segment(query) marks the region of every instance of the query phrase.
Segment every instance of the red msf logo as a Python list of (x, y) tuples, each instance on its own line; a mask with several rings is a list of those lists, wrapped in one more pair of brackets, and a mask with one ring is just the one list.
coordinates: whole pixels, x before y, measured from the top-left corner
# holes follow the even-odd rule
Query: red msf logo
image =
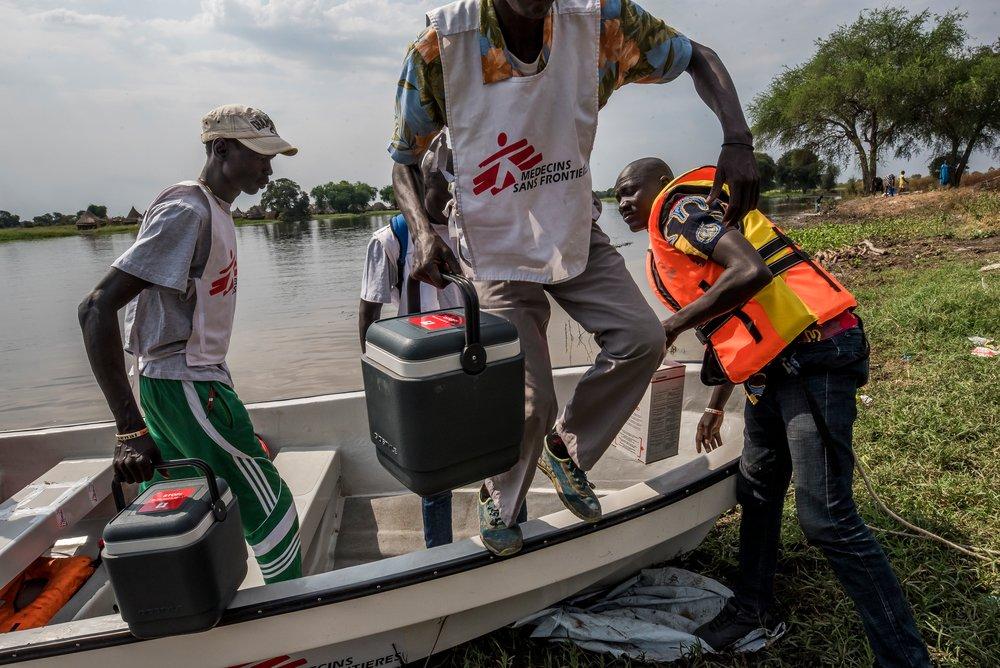
[(514, 173), (519, 174), (537, 165), (543, 160), (543, 156), (525, 138), (508, 145), (508, 136), (502, 132), (497, 136), (498, 151), (481, 162), (478, 166), (484, 170), (474, 177), (473, 182), (475, 195), (479, 195), (488, 190), (494, 196), (515, 184), (518, 180)]
[(220, 278), (213, 281), (209, 295), (214, 296), (221, 293), (224, 296), (236, 290), (237, 280), (237, 262), (234, 252), (229, 251), (230, 261), (228, 265), (219, 272)]

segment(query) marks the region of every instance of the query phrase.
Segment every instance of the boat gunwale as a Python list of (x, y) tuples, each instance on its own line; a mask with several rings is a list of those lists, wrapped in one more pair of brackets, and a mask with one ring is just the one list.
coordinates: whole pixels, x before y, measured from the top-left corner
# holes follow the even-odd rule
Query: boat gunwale
[[(739, 459), (713, 470), (680, 488), (611, 512), (594, 523), (577, 523), (525, 539), (523, 550), (509, 557), (496, 557), (484, 549), (468, 555), (354, 583), (346, 584), (229, 609), (225, 612), (217, 628), (348, 601), (466, 572), (501, 561), (506, 561), (580, 537), (622, 524), (667, 507), (735, 476), (739, 465)], [(133, 636), (127, 629), (122, 629), (47, 641), (0, 651), (0, 665), (42, 659), (140, 642), (147, 640)]]

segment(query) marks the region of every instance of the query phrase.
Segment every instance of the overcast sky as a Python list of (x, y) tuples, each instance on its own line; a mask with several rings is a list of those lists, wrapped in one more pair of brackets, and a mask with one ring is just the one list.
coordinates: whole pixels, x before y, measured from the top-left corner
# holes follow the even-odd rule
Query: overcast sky
[[(298, 157), (275, 159), (275, 177), (290, 177), (307, 189), (329, 180), (361, 180), (380, 186), (389, 182), (391, 165), (385, 150), (392, 128), (395, 86), (405, 48), (424, 26), (424, 12), (439, 2), (420, 0), (0, 0), (0, 124), (5, 142), (0, 164), (0, 207), (27, 217), (54, 210), (74, 212), (92, 202), (108, 204), (114, 214), (124, 214), (133, 203), (141, 210), (163, 186), (197, 176), (204, 155), (198, 138), (202, 113), (219, 104), (238, 102), (261, 108), (272, 116), (281, 134), (301, 148)], [(745, 105), (785, 66), (800, 63), (812, 54), (814, 41), (876, 3), (847, 0), (801, 0), (713, 1), (639, 0), (643, 6), (689, 36), (716, 48), (729, 68)], [(617, 92), (602, 113), (593, 163), (596, 189), (609, 186), (623, 163), (644, 154), (660, 155), (678, 169), (715, 161), (721, 134), (716, 120), (698, 100), (688, 75), (664, 86), (629, 86)], [(992, 42), (1000, 32), (997, 0), (901, 2), (915, 11), (928, 7), (940, 13), (960, 3), (969, 16), (966, 26), (976, 42)], [(887, 160), (883, 168), (927, 173), (925, 157), (907, 163)], [(990, 163), (989, 156), (978, 154), (971, 167), (984, 170)], [(236, 203), (247, 207), (251, 200), (243, 195)]]

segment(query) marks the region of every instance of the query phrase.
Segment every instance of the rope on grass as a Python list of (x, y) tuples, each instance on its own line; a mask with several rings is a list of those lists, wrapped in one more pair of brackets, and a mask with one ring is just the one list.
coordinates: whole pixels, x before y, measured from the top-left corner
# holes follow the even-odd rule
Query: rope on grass
[[(887, 506), (874, 488), (866, 468), (859, 458), (855, 456), (855, 463), (865, 486), (878, 507), (898, 523), (917, 534), (913, 537), (921, 538), (934, 541), (974, 558), (990, 562), (996, 562), (997, 558), (989, 555), (999, 555), (1000, 552), (976, 546), (964, 546), (953, 542), (907, 521)], [(887, 530), (882, 530), (891, 533), (899, 533), (905, 535), (913, 535)]]
[[(891, 535), (910, 538), (923, 539), (924, 537), (920, 535), (903, 531), (888, 529), (870, 524), (868, 524), (870, 529)], [(977, 550), (986, 553), (1000, 556), (1000, 551), (962, 544), (959, 545), (964, 548), (972, 550)]]

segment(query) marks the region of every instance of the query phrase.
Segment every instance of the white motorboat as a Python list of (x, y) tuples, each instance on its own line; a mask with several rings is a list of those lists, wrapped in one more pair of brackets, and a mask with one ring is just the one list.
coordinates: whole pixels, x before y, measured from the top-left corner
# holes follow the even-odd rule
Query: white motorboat
[[(722, 448), (708, 454), (695, 452), (694, 432), (709, 392), (698, 380), (699, 366), (687, 365), (679, 454), (645, 467), (612, 447), (590, 475), (601, 497), (604, 515), (598, 523), (586, 526), (563, 508), (546, 478), (537, 475), (528, 497), (530, 521), (523, 525), (525, 541), (523, 552), (508, 558), (493, 558), (479, 543), (474, 488), (456, 490), (454, 502), (455, 543), (431, 549), (423, 549), (419, 498), (407, 492), (378, 465), (371, 445), (363, 392), (355, 392), (263, 403), (249, 406), (256, 427), (277, 452), (276, 464), (292, 490), (300, 518), (306, 577), (265, 586), (251, 558), (249, 575), (218, 626), (207, 632), (148, 640), (134, 638), (117, 612), (104, 568), (98, 570), (46, 627), (0, 634), (0, 664), (84, 668), (129, 665), (147, 668), (186, 666), (332, 667), (391, 666), (416, 660), (487, 633), (592, 586), (621, 579), (644, 567), (696, 548), (721, 514), (735, 504), (735, 473), (742, 442), (741, 397), (733, 397)], [(115, 512), (109, 497), (114, 424), (104, 423), (0, 433), (0, 540), (0, 588), (39, 556), (47, 553), (97, 555), (100, 532)], [(585, 369), (580, 367), (556, 371), (557, 391), (563, 401)]]

